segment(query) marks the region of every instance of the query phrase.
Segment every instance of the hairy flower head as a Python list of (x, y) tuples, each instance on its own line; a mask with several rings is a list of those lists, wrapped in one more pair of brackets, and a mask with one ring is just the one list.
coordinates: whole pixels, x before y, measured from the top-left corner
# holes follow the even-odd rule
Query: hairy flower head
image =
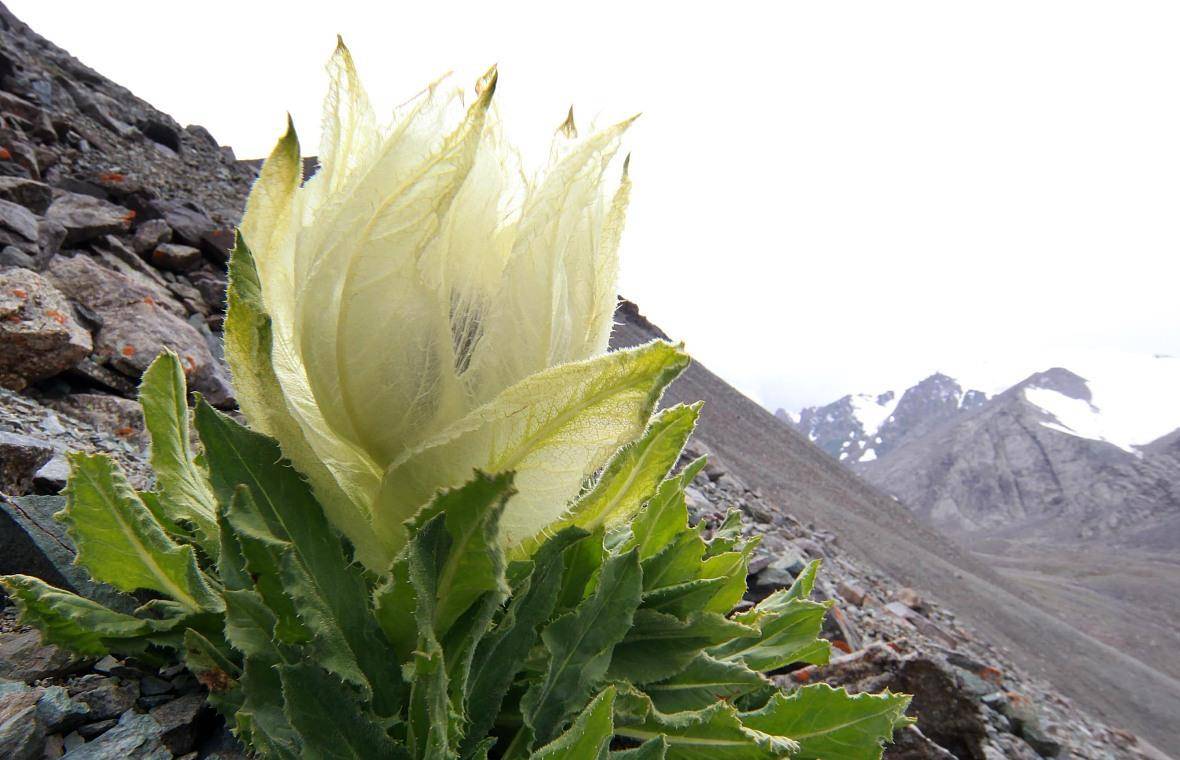
[[(379, 124), (342, 42), (329, 63), (318, 171), (303, 183), (300, 149), (292, 126), (266, 162), (248, 201), (241, 227), (240, 257), (254, 257), (257, 312), (268, 320), (269, 335), (247, 334), (248, 261), (233, 267), (227, 348), (241, 407), (252, 425), (278, 439), (284, 451), (311, 481), (331, 518), (355, 544), (360, 558), (381, 571), (423, 493), (459, 483), (475, 468), (554, 468), (545, 515), (515, 514), (516, 527), (509, 540), (560, 513), (581, 484), (617, 447), (641, 431), (654, 397), (612, 410), (628, 420), (617, 428), (595, 423), (602, 440), (536, 457), (541, 437), (572, 421), (559, 412), (539, 433), (527, 425), (510, 441), (507, 428), (539, 415), (530, 405), (544, 400), (545, 382), (509, 392), (538, 373), (601, 356), (606, 351), (615, 303), (618, 245), (629, 192), (626, 164), (614, 192), (603, 189), (629, 119), (579, 140), (571, 118), (559, 128), (548, 167), (535, 179), (525, 178), (504, 140), (492, 101), (498, 74), (493, 68), (477, 84), (473, 98), (441, 81), (397, 109), (389, 125)], [(513, 526), (515, 504), (528, 502), (528, 477), (507, 510), (505, 525)], [(425, 470), (417, 462), (438, 459), (438, 446), (448, 445), (448, 459)]]

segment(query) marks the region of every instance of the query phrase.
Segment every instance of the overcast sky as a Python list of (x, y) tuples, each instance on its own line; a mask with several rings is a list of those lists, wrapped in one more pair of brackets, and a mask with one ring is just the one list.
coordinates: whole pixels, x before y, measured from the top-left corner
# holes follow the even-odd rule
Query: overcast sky
[(657, 3), (370, 2), (72, 2), (5, 0), (11, 9), (49, 39), (184, 123), (200, 123), (244, 158), (267, 153), (290, 110), (309, 153), (317, 143), (324, 63), (339, 32), (351, 47), (375, 103), (392, 107), (449, 69), (466, 84), (494, 62), (500, 65), (499, 103), (510, 136), (535, 158), (572, 102), (581, 122), (597, 116), (601, 123), (643, 111), (629, 138), (635, 189), (624, 244), (623, 293), (713, 369), (771, 408), (827, 402), (847, 392), (903, 387), (938, 369), (991, 388), (1080, 354), (1116, 362), (1118, 354), (1180, 354), (1180, 7), (1170, 2)]

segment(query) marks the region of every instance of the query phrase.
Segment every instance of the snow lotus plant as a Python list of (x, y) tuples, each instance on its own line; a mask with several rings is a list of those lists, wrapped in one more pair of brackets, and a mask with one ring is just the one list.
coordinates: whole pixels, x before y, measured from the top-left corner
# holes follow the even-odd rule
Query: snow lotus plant
[(904, 717), (908, 696), (847, 693), (821, 684), (783, 692), (766, 673), (796, 664), (826, 662), (830, 645), (817, 637), (829, 603), (809, 601), (816, 562), (787, 588), (738, 613), (755, 540), (743, 539), (736, 512), (712, 533), (689, 525), (684, 490), (704, 462), (674, 471), (700, 405), (655, 410), (663, 390), (688, 364), (681, 348), (662, 342), (608, 353), (620, 235), (629, 188), (625, 165), (614, 191), (603, 190), (627, 121), (579, 140), (571, 120), (560, 129), (549, 168), (537, 179), (524, 179), (500, 133), (492, 105), (496, 72), (482, 78), (471, 101), (437, 83), (398, 110), (391, 126), (379, 127), (342, 45), (331, 62), (319, 171), (305, 182), (296, 134), (290, 128), (265, 164), (250, 196), (231, 263), (225, 347), (246, 426), (199, 400), (191, 412), (181, 362), (165, 353), (144, 374), (140, 392), (156, 479), (153, 491), (137, 491), (111, 459), (75, 453), (62, 518), (89, 575), (123, 593), (109, 607), (23, 575), (3, 578), (5, 589), (47, 640), (83, 654), (182, 660), (209, 690), (209, 699), (252, 751), (272, 758), (875, 758)]

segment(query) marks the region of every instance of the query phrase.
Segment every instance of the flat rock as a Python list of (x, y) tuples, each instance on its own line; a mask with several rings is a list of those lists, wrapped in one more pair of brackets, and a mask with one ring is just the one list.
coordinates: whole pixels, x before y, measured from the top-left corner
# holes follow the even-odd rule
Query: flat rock
[(140, 760), (170, 760), (174, 756), (163, 743), (160, 734), (160, 726), (150, 715), (131, 712), (126, 712), (120, 719), (118, 724), (95, 739), (72, 749), (62, 756), (61, 760), (126, 760), (131, 757)]
[(175, 272), (184, 272), (192, 269), (199, 265), (203, 259), (201, 252), (198, 248), (181, 244), (161, 243), (151, 253), (151, 262), (158, 268)]
[(65, 244), (72, 245), (114, 233), (123, 232), (129, 229), (134, 213), (122, 207), (89, 195), (66, 192), (53, 201), (47, 212), (47, 218), (62, 225), (66, 231)]
[(95, 336), (95, 355), (115, 369), (132, 378), (138, 378), (160, 352), (169, 347), (179, 355), (191, 388), (204, 394), (213, 405), (226, 406), (232, 403), (232, 393), (226, 373), (213, 356), (202, 335), (183, 319), (157, 303), (154, 290), (125, 275), (102, 267), (89, 257), (79, 255), (71, 258), (55, 257), (49, 264), (49, 276), (62, 291), (96, 313), (104, 323)]
[[(70, 590), (116, 609), (127, 612), (137, 606), (133, 598), (122, 594), (107, 586), (94, 582), (82, 568), (74, 564), (76, 551), (62, 523), (52, 517), (64, 507), (65, 501), (61, 496), (30, 496), (0, 497), (0, 574), (25, 574), (37, 577), (52, 585)], [(0, 634), (0, 678), (23, 680), (44, 676), (35, 674), (48, 668), (51, 673), (60, 665), (55, 659), (56, 647), (40, 648), (36, 632)]]
[(37, 702), (37, 715), (48, 733), (67, 733), (91, 718), (90, 706), (72, 699), (65, 687), (53, 685), (45, 687)]
[(9, 268), (0, 270), (0, 384), (19, 391), (32, 382), (51, 377), (73, 366), (90, 354), (93, 344), (90, 333), (78, 323), (66, 298), (47, 280), (35, 272), (26, 269)]
[[(29, 243), (36, 243), (38, 236), (38, 216), (22, 205), (6, 200), (0, 200), (0, 233), (7, 232), (15, 235)], [(17, 242), (10, 238), (9, 242)]]
[(0, 636), (0, 679), (7, 679), (13, 681), (30, 682), (45, 678), (56, 677), (76, 671), (85, 665), (87, 661), (76, 657), (56, 646), (43, 644), (39, 632), (31, 629), (6, 632)]
[(34, 214), (40, 216), (44, 215), (52, 201), (52, 190), (47, 184), (27, 178), (0, 176), (0, 199), (9, 202), (22, 206)]

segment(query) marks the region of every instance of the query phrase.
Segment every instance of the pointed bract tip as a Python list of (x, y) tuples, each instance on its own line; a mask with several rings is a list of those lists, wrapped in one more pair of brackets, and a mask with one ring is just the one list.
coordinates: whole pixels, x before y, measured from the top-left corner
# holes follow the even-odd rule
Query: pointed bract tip
[(631, 160), (631, 154), (632, 153), (628, 152), (625, 157), (622, 171), (622, 175), (624, 180), (628, 178), (629, 174), (629, 168)]
[(566, 118), (558, 128), (557, 132), (567, 138), (572, 139), (577, 138), (578, 134), (575, 122), (573, 106), (571, 104)]
[(498, 64), (494, 64), (477, 80), (475, 88), (477, 95), (486, 100), (490, 100), (495, 91), (498, 80)]
[(342, 52), (347, 53), (348, 49), (343, 39), (342, 35), (338, 33), (336, 36), (336, 45), (335, 52), (339, 53)]

